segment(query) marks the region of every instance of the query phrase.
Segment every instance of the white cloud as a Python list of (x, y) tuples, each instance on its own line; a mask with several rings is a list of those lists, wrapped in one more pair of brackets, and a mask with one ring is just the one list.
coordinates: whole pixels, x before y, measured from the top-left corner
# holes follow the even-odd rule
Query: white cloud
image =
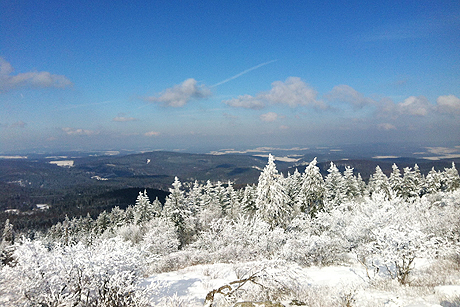
[(304, 106), (311, 106), (323, 109), (327, 107), (323, 102), (316, 99), (318, 93), (311, 87), (297, 77), (289, 77), (285, 82), (279, 81), (272, 82), (272, 89), (269, 91), (260, 93), (255, 96), (247, 95), (237, 97), (239, 98), (223, 101), (223, 102), (231, 106), (256, 109), (260, 109), (264, 107), (268, 104), (284, 104), (291, 107)]
[(387, 123), (382, 123), (377, 126), (377, 127), (379, 130), (383, 130), (387, 131), (391, 130), (395, 130), (397, 129), (393, 124)]
[(15, 88), (22, 87), (36, 87), (40, 88), (53, 87), (62, 88), (73, 85), (69, 79), (62, 75), (55, 75), (45, 71), (37, 72), (30, 72), (22, 73), (15, 75), (10, 75), (14, 70), (10, 63), (9, 63), (0, 56), (0, 92), (4, 92)]
[(254, 97), (250, 95), (241, 95), (243, 96), (238, 96), (238, 98), (234, 98), (229, 100), (223, 101), (225, 103), (233, 107), (247, 108), (250, 109), (261, 109), (265, 107), (265, 103), (260, 99)]
[(144, 133), (144, 136), (151, 137), (158, 136), (161, 134), (159, 133), (161, 132), (152, 131)]
[(260, 115), (260, 119), (265, 122), (273, 122), (277, 120), (278, 118), (278, 114), (273, 112), (270, 112)]
[(122, 122), (135, 121), (138, 119), (131, 117), (118, 116), (114, 118), (113, 117), (113, 121), (118, 122)]
[(324, 103), (316, 100), (317, 92), (298, 77), (290, 77), (284, 82), (278, 81), (272, 82), (272, 89), (267, 93), (262, 96), (271, 103), (278, 104), (286, 104), (291, 107), (295, 107), (299, 105), (306, 106), (308, 105), (323, 108), (325, 107)]
[(373, 104), (377, 103), (372, 99), (368, 98), (351, 87), (347, 85), (337, 85), (324, 97), (330, 101), (341, 101), (349, 103), (356, 108), (361, 108), (367, 105)]
[(445, 96), (439, 96), (437, 99), (437, 103), (439, 112), (448, 113), (459, 113), (460, 115), (460, 99), (457, 97), (453, 95), (447, 95)]
[(182, 107), (188, 102), (193, 99), (207, 98), (211, 95), (211, 91), (207, 87), (203, 85), (198, 85), (198, 83), (195, 79), (191, 78), (186, 80), (180, 84), (167, 89), (158, 96), (160, 97), (149, 97), (145, 100), (152, 102), (161, 103), (165, 106), (176, 107)]
[(431, 104), (429, 102), (425, 97), (421, 96), (417, 97), (413, 96), (410, 96), (402, 102), (397, 104), (397, 109), (400, 114), (406, 114), (420, 116), (426, 116), (431, 108)]
[(387, 98), (383, 99), (378, 103), (379, 109), (378, 115), (382, 117), (389, 117), (395, 119), (403, 115), (407, 115), (424, 117), (428, 115), (430, 111), (434, 111), (434, 106), (428, 101), (426, 97), (422, 96), (410, 96), (402, 102), (398, 103), (394, 103), (392, 100)]
[(62, 131), (66, 133), (68, 135), (74, 135), (81, 136), (86, 135), (86, 136), (98, 134), (98, 132), (97, 131), (89, 130), (78, 128), (78, 129), (67, 127), (63, 128), (62, 127)]

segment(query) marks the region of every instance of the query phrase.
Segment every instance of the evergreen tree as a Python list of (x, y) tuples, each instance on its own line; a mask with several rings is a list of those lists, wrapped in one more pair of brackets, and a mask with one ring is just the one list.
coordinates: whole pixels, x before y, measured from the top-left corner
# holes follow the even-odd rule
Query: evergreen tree
[(346, 166), (345, 169), (343, 176), (344, 183), (345, 187), (345, 191), (346, 199), (348, 200), (352, 200), (356, 197), (361, 196), (361, 194), (358, 180), (353, 174), (353, 170), (350, 166)]
[(153, 208), (151, 204), (148, 196), (146, 190), (142, 192), (140, 191), (138, 196), (136, 200), (136, 204), (134, 207), (134, 220), (136, 224), (142, 224), (148, 221), (156, 215), (156, 213)]
[(421, 195), (422, 187), (422, 177), (419, 170), (417, 163), (413, 169), (409, 167), (404, 168), (404, 174), (402, 180), (402, 189), (401, 194), (403, 198), (407, 199), (415, 197), (419, 197)]
[(173, 184), (173, 188), (169, 189), (170, 193), (167, 198), (164, 206), (163, 211), (164, 216), (171, 220), (176, 227), (181, 248), (186, 244), (190, 242), (194, 233), (194, 224), (191, 219), (193, 218), (190, 210), (186, 207), (185, 202), (185, 198), (184, 193), (181, 189), (182, 184), (176, 176)]
[(256, 210), (256, 202), (257, 187), (254, 185), (248, 185), (244, 188), (243, 193), (241, 207), (241, 211), (250, 215), (251, 215), (255, 214)]
[(12, 245), (14, 242), (14, 238), (13, 225), (10, 224), (9, 220), (8, 218), (5, 222), (4, 228), (3, 230), (1, 243), (4, 244)]
[(452, 167), (450, 168), (445, 168), (442, 178), (443, 188), (443, 190), (448, 191), (453, 191), (459, 188), (460, 188), (460, 177), (453, 161), (452, 163)]
[(433, 167), (427, 175), (425, 181), (425, 185), (424, 189), (425, 189), (427, 193), (435, 193), (439, 191), (441, 191), (442, 183), (442, 175), (438, 172)]
[(344, 180), (342, 175), (336, 166), (332, 161), (328, 170), (328, 174), (325, 179), (325, 198), (329, 205), (337, 205), (342, 203), (346, 197), (346, 189)]
[(376, 166), (376, 168), (375, 172), (371, 177), (369, 181), (369, 186), (370, 194), (377, 193), (382, 193), (384, 194), (386, 199), (391, 199), (391, 189), (390, 184), (388, 178), (383, 172), (379, 166)]
[(257, 210), (256, 215), (269, 224), (273, 228), (277, 226), (285, 227), (288, 223), (291, 217), (292, 212), (292, 208), (288, 206), (288, 198), (285, 192), (277, 169), (274, 160), (274, 158), (270, 153), (268, 163), (259, 177), (257, 189), (257, 195), (255, 205)]
[(317, 161), (316, 156), (309, 164), (306, 168), (304, 173), (302, 176), (302, 184), (297, 198), (296, 205), (298, 211), (307, 213), (311, 215), (312, 217), (316, 215), (317, 212), (323, 209), (324, 195), (324, 181), (319, 169), (316, 165)]
[(297, 167), (291, 176), (289, 172), (283, 183), (284, 189), (288, 198), (288, 205), (293, 208), (296, 208), (296, 202), (301, 189), (302, 183), (302, 176), (298, 170)]
[(397, 196), (402, 196), (403, 192), (403, 181), (400, 170), (399, 170), (398, 166), (394, 163), (392, 166), (392, 173), (390, 174), (389, 181), (391, 189), (395, 192)]

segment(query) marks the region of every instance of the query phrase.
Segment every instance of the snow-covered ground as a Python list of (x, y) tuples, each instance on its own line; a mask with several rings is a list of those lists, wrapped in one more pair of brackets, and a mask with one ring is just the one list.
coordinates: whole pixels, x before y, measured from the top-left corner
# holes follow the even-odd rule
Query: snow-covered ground
[(433, 307), (460, 306), (460, 277), (455, 285), (437, 286), (433, 288), (423, 287), (401, 286), (390, 280), (369, 279), (364, 267), (358, 263), (346, 266), (303, 267), (290, 263), (278, 263), (274, 261), (230, 264), (216, 263), (217, 264), (191, 266), (177, 271), (157, 274), (145, 279), (142, 285), (154, 288), (153, 301), (159, 306), (204, 306), (207, 293), (222, 286), (229, 285), (235, 290), (234, 281), (241, 280), (252, 274), (259, 276), (255, 280), (261, 286), (249, 282), (242, 287), (230, 298), (220, 294), (215, 295), (214, 306), (233, 306), (236, 301), (268, 301), (270, 296), (264, 298), (264, 292), (273, 291), (278, 284), (280, 288), (288, 288), (297, 293), (281, 294), (277, 297), (272, 297), (273, 301), (279, 301), (285, 306), (298, 306), (303, 303), (307, 306), (350, 306)]

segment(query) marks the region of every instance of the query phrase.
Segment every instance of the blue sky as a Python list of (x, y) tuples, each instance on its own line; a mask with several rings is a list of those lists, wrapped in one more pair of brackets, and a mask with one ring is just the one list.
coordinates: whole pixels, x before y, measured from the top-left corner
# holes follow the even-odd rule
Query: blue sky
[(239, 146), (322, 145), (379, 142), (412, 142), (441, 145), (460, 145), (460, 1), (450, 1), (288, 1), (40, 1), (2, 0), (0, 10), (0, 152), (13, 152), (26, 149), (72, 150), (227, 148)]

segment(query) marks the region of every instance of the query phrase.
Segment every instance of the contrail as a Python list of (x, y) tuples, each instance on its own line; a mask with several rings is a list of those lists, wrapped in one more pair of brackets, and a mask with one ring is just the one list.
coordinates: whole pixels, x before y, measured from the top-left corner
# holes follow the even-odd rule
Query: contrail
[(273, 60), (255, 66), (237, 74), (233, 76), (218, 83), (211, 86), (209, 87), (212, 88), (221, 85), (239, 77), (251, 71), (261, 67), (277, 61), (278, 60)]

